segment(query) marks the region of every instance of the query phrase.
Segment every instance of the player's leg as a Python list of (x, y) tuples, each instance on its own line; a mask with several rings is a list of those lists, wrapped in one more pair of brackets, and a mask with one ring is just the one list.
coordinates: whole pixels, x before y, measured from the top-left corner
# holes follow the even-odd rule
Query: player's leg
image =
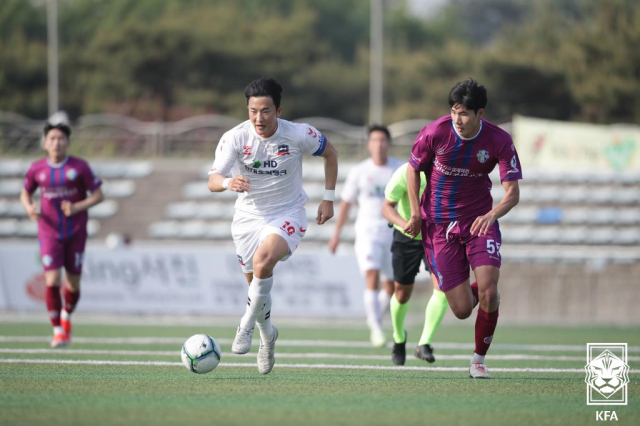
[(431, 363), (435, 362), (435, 357), (433, 353), (433, 349), (431, 345), (434, 334), (439, 327), (449, 306), (447, 300), (446, 294), (440, 289), (435, 276), (431, 273), (431, 278), (433, 285), (433, 292), (425, 310), (425, 321), (422, 334), (415, 352), (416, 357)]
[(43, 266), (46, 286), (45, 300), (50, 320), (53, 327), (53, 339), (51, 343), (51, 347), (59, 347), (66, 346), (67, 342), (66, 336), (60, 322), (60, 316), (62, 308), (62, 300), (60, 292), (60, 287), (63, 263), (64, 263), (64, 248), (61, 242), (54, 238), (40, 238), (39, 242), (40, 246), (40, 253)]
[(83, 232), (75, 235), (64, 244), (65, 250), (65, 258), (64, 262), (65, 272), (65, 284), (63, 290), (64, 305), (61, 314), (61, 324), (68, 340), (70, 340), (72, 328), (71, 321), (71, 315), (74, 311), (80, 298), (80, 281), (87, 235)]
[(367, 324), (370, 330), (370, 338), (371, 342), (374, 347), (384, 347), (386, 340), (382, 329), (381, 318), (381, 310), (379, 296), (379, 269), (369, 269), (364, 272), (365, 278), (364, 303), (367, 320)]
[(379, 276), (381, 287), (378, 293), (378, 303), (380, 310), (380, 322), (382, 325), (382, 321), (390, 309), (390, 302), (395, 289), (393, 277), (394, 276), (392, 262), (391, 244), (381, 243), (378, 248), (380, 252), (380, 263)]
[(484, 236), (469, 236), (466, 244), (467, 248), (467, 254), (477, 282), (477, 297), (479, 306), (476, 319), (475, 330), (475, 350), (471, 361), (470, 376), (474, 378), (490, 378), (485, 363), (485, 357), (491, 344), (498, 321), (499, 307), (498, 283), (500, 272), (501, 260), (499, 252), (501, 241), (501, 237), (497, 221)]

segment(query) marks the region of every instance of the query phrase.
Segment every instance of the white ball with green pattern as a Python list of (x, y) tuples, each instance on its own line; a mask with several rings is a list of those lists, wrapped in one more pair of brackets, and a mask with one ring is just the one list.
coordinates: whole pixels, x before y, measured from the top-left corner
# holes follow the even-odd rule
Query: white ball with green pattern
[(197, 334), (187, 339), (182, 348), (181, 355), (182, 361), (186, 368), (195, 373), (203, 374), (213, 371), (218, 365), (221, 358), (220, 345), (212, 338), (205, 334)]

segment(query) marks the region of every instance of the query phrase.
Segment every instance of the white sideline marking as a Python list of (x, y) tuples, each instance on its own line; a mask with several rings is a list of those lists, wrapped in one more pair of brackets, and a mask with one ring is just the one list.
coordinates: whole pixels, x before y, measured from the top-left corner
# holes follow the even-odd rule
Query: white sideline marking
[[(370, 370), (444, 372), (468, 372), (468, 367), (425, 367), (403, 366), (352, 365), (314, 364), (277, 364), (277, 368), (322, 369)], [(143, 361), (123, 361), (101, 360), (73, 360), (39, 359), (0, 359), (0, 364), (18, 363), (29, 364), (56, 364), (79, 365), (107, 365), (130, 366), (159, 366), (184, 367), (181, 362)], [(584, 374), (584, 369), (537, 368), (491, 368), (492, 372), (559, 373), (580, 373)], [(256, 363), (222, 363), (218, 367), (256, 368)], [(630, 370), (629, 373), (636, 374), (640, 373), (640, 370)]]
[[(98, 344), (129, 344), (136, 345), (159, 344), (173, 344), (182, 345), (187, 337), (169, 337), (165, 338), (151, 337), (73, 337), (73, 342), (77, 343)], [(521, 344), (493, 343), (490, 347), (495, 350), (508, 350), (540, 352), (585, 352), (587, 346), (579, 345), (543, 345)], [(317, 340), (278, 340), (278, 346), (295, 347), (323, 347), (360, 348), (372, 348), (371, 344), (367, 341)], [(50, 342), (52, 336), (12, 336), (0, 335), (0, 342), (14, 343), (27, 342)], [(472, 351), (475, 347), (473, 343), (438, 342), (433, 344), (439, 349), (468, 350)], [(234, 339), (226, 338), (217, 338), (216, 341), (220, 344), (231, 344)], [(629, 346), (628, 352), (640, 353), (640, 346)], [(408, 342), (409, 346), (417, 344), (417, 342)], [(258, 345), (258, 341), (254, 341), (254, 346)]]
[[(154, 356), (180, 356), (180, 351), (145, 351), (123, 350), (102, 350), (80, 349), (44, 349), (22, 348), (0, 348), (0, 353), (13, 354), (49, 354), (90, 355)], [(365, 360), (386, 361), (390, 360), (390, 355), (365, 355), (309, 352), (310, 353), (278, 353), (277, 357), (285, 359), (318, 359)], [(488, 355), (489, 360), (499, 360), (554, 361), (585, 362), (585, 357), (571, 356), (558, 356), (538, 355), (516, 354), (498, 354), (496, 355)], [(470, 354), (437, 354), (437, 360), (470, 360)], [(222, 357), (243, 358), (247, 358), (242, 355), (223, 352)], [(640, 357), (632, 356), (627, 358), (630, 361), (640, 361)], [(408, 355), (410, 360), (414, 360), (412, 356)]]

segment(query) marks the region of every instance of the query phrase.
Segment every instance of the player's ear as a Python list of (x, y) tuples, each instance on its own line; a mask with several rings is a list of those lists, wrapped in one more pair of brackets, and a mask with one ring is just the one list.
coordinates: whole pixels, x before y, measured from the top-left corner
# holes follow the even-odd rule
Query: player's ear
[(276, 117), (280, 117), (283, 110), (283, 107), (281, 106), (276, 109)]
[(480, 108), (477, 113), (477, 115), (480, 119), (481, 118), (484, 116), (485, 110), (484, 108)]

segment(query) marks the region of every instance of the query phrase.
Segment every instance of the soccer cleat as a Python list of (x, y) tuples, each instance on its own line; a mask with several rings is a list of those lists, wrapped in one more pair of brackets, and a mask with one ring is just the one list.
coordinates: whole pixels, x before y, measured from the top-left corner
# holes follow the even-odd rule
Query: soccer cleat
[(70, 317), (66, 319), (64, 319), (61, 315), (60, 322), (61, 326), (63, 329), (66, 335), (68, 340), (70, 341), (71, 337), (72, 326)]
[(270, 343), (263, 343), (261, 339), (257, 359), (258, 369), (261, 374), (266, 374), (270, 373), (275, 363), (275, 344), (278, 337), (278, 332), (277, 328), (273, 325), (274, 337)]
[(476, 362), (477, 363), (472, 363), (470, 366), (469, 373), (469, 377), (476, 379), (489, 379), (490, 377), (486, 366), (484, 363)]
[(67, 346), (69, 344), (69, 340), (66, 334), (64, 333), (55, 333), (50, 345), (53, 348), (59, 348)]
[(420, 345), (416, 347), (414, 354), (416, 358), (427, 361), (427, 362), (432, 363), (436, 361), (435, 357), (433, 353), (433, 349), (430, 344), (426, 344), (424, 345)]
[(384, 347), (386, 343), (386, 339), (382, 330), (378, 329), (377, 330), (373, 329), (375, 330), (371, 330), (370, 336), (370, 340), (373, 347), (380, 348)]
[(395, 365), (404, 365), (406, 360), (406, 350), (407, 334), (405, 330), (405, 338), (404, 342), (400, 343), (394, 343), (392, 351), (392, 360)]
[(247, 354), (250, 350), (254, 328), (247, 329), (241, 328), (239, 325), (236, 335), (232, 344), (232, 352), (236, 354)]

